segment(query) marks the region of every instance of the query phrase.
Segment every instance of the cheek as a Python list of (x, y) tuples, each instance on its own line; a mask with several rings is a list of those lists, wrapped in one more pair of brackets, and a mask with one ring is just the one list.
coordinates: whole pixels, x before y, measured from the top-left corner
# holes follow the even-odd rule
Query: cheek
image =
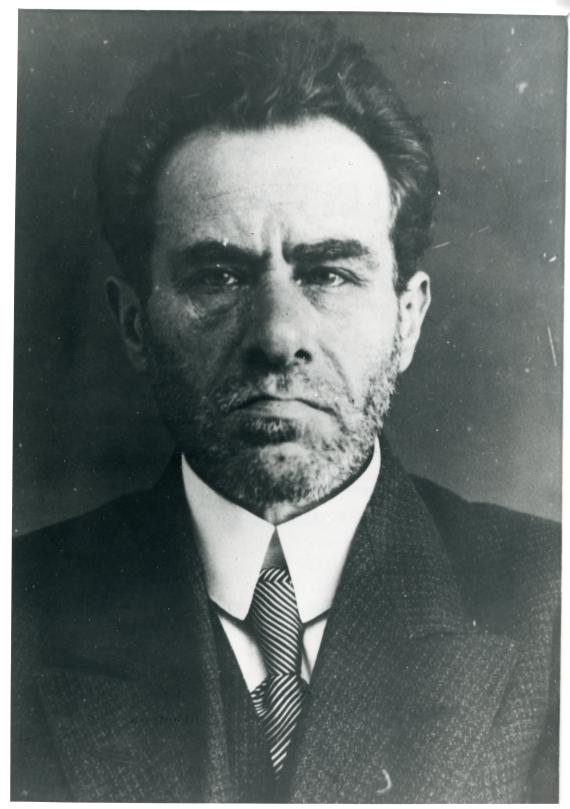
[(398, 324), (398, 310), (397, 297), (386, 296), (380, 301), (372, 296), (362, 295), (341, 313), (336, 313), (328, 328), (330, 345), (335, 345), (335, 353), (356, 366), (366, 366), (384, 356), (392, 350)]
[(147, 310), (149, 324), (153, 338), (176, 355), (187, 364), (198, 364), (203, 367), (213, 360), (220, 353), (225, 353), (235, 340), (235, 328), (234, 319), (227, 313), (215, 316), (177, 295), (170, 292), (154, 291), (149, 301)]
[(369, 392), (372, 381), (382, 379), (392, 365), (393, 355), (398, 327), (398, 309), (396, 305), (385, 308), (363, 306), (357, 311), (356, 316), (346, 319), (342, 328), (338, 330), (334, 338), (334, 343), (330, 342), (332, 358), (354, 400), (361, 401)]

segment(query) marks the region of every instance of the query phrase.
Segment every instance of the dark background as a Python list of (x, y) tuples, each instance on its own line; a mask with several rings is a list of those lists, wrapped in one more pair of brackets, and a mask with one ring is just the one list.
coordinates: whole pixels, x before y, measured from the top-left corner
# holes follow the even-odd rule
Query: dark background
[[(346, 30), (362, 38), (397, 85), (409, 107), (424, 118), (434, 137), (442, 191), (434, 243), (423, 266), (432, 276), (434, 298), (414, 364), (402, 379), (387, 431), (406, 466), (467, 496), (557, 518), (560, 510), (563, 199), (566, 35), (564, 17), (342, 13), (334, 15)], [(228, 23), (240, 13), (20, 11), (15, 323), (14, 528), (17, 533), (82, 512), (120, 493), (153, 483), (173, 449), (146, 391), (129, 366), (106, 308), (102, 282), (116, 265), (98, 234), (91, 166), (103, 119), (118, 108), (133, 79), (177, 38), (213, 23)]]

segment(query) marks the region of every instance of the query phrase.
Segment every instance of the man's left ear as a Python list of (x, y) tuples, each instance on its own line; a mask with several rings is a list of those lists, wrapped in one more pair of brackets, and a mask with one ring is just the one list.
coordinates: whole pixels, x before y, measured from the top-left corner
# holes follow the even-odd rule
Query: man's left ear
[(409, 280), (405, 289), (400, 295), (399, 299), (401, 322), (401, 350), (399, 366), (400, 373), (406, 370), (411, 363), (420, 334), (423, 321), (431, 301), (430, 280), (428, 275), (422, 271), (417, 271)]

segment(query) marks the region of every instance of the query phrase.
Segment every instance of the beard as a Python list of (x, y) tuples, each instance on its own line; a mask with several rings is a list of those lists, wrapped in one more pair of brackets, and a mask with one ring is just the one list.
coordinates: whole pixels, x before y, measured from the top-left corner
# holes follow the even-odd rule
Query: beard
[[(250, 370), (227, 378), (213, 390), (198, 390), (192, 368), (183, 354), (153, 333), (148, 320), (145, 328), (150, 379), (158, 407), (175, 441), (194, 470), (206, 483), (225, 497), (258, 514), (277, 504), (290, 503), (300, 510), (311, 507), (333, 495), (359, 475), (371, 458), (376, 437), (381, 429), (396, 387), (401, 345), (400, 322), (398, 318), (391, 349), (371, 367), (359, 398), (352, 396), (342, 378), (331, 380), (315, 374), (311, 367), (293, 363), (278, 370)], [(260, 395), (283, 396), (314, 402), (318, 416), (304, 420), (248, 413), (247, 402)]]

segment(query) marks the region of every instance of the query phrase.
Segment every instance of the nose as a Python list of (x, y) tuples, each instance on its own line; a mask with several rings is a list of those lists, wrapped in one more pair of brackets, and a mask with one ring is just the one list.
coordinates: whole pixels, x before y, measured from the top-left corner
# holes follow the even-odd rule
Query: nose
[(313, 355), (311, 344), (312, 320), (309, 306), (301, 289), (291, 277), (279, 278), (269, 271), (252, 292), (251, 304), (248, 314), (248, 321), (244, 347), (244, 355), (247, 365), (267, 368), (283, 368), (297, 363), (302, 364), (312, 361)]

